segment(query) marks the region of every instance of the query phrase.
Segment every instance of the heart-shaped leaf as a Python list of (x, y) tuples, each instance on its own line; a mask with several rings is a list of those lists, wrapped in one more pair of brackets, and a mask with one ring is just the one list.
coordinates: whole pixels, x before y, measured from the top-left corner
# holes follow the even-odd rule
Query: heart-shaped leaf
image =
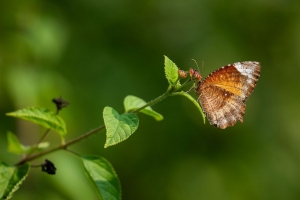
[(106, 148), (121, 142), (125, 140), (130, 136), (137, 130), (139, 122), (139, 120), (136, 114), (132, 113), (127, 113), (120, 115), (117, 111), (110, 107), (105, 107), (103, 112), (103, 116), (106, 129), (106, 142), (104, 147)]
[(112, 166), (105, 158), (97, 156), (81, 156), (87, 174), (90, 180), (92, 181), (93, 185), (96, 189), (97, 193), (100, 198), (100, 199), (107, 200), (121, 200), (121, 189), (120, 182), (115, 171)]

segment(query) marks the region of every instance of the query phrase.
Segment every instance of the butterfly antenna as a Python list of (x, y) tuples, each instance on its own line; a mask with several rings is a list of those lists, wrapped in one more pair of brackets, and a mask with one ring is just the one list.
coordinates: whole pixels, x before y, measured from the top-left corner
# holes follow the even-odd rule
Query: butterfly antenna
[(195, 59), (190, 59), (194, 61), (196, 65), (199, 72), (200, 72), (198, 65)]
[[(197, 75), (199, 81), (200, 78), (201, 79), (200, 71), (196, 60), (194, 59), (190, 59), (194, 61), (196, 65), (199, 72), (199, 74), (195, 69), (194, 72), (197, 72), (198, 77)], [(185, 92), (188, 93), (191, 91), (191, 90), (196, 88), (195, 81), (193, 85), (188, 91)], [(193, 78), (195, 77), (190, 77)], [(194, 76), (193, 74), (192, 76)], [(195, 78), (194, 80), (196, 80)]]

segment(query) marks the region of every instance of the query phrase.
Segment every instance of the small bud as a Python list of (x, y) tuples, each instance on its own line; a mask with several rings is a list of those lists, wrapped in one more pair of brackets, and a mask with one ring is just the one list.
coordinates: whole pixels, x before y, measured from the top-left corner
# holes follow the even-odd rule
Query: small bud
[(42, 165), (42, 171), (47, 173), (53, 175), (56, 173), (56, 168), (52, 162), (46, 159), (44, 163)]
[(186, 78), (187, 76), (186, 72), (182, 70), (180, 70), (179, 68), (178, 73), (181, 79), (182, 78)]
[(189, 74), (192, 79), (193, 79), (194, 73), (195, 73), (195, 69), (190, 68), (189, 70)]
[(60, 98), (53, 99), (52, 102), (54, 102), (56, 105), (58, 111), (65, 107), (66, 107), (70, 104), (65, 100), (61, 98), (63, 97), (58, 97)]

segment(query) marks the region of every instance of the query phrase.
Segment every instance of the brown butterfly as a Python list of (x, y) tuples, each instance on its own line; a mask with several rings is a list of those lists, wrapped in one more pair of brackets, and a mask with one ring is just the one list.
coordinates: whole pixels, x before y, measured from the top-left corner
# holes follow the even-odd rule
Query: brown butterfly
[(247, 61), (243, 62), (238, 62), (222, 67), (208, 75), (202, 82), (200, 79), (195, 89), (198, 95), (198, 100), (202, 108), (204, 113), (208, 119), (211, 124), (219, 128), (224, 129), (229, 126), (233, 126), (238, 120), (243, 123), (243, 118), (245, 111), (246, 106), (245, 102), (249, 97), (253, 91), (256, 84), (260, 75), (260, 69), (261, 67), (259, 62), (251, 61)]

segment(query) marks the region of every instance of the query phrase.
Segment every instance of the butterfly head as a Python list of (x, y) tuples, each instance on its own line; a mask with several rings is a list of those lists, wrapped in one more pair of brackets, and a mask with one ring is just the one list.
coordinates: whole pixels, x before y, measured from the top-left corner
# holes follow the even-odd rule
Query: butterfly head
[(194, 69), (191, 68), (189, 71), (190, 78), (195, 81), (201, 81), (202, 77), (198, 71)]

